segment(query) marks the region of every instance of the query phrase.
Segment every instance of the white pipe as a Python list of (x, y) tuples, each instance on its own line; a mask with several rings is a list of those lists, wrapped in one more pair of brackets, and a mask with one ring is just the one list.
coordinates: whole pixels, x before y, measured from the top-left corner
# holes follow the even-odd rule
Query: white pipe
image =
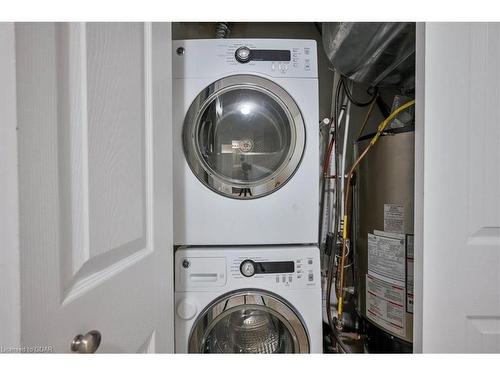
[(346, 111), (346, 118), (344, 126), (344, 137), (342, 153), (341, 166), (341, 177), (340, 190), (341, 194), (340, 211), (340, 220), (343, 220), (345, 214), (344, 209), (344, 203), (345, 181), (345, 176), (346, 172), (345, 170), (346, 158), (348, 138), (349, 134), (350, 112), (351, 102), (349, 101), (347, 105)]

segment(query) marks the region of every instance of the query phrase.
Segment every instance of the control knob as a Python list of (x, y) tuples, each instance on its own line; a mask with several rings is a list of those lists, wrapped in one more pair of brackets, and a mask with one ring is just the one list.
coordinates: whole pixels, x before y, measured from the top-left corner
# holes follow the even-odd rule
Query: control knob
[(250, 61), (250, 56), (251, 52), (249, 48), (244, 46), (242, 47), (240, 47), (236, 50), (235, 55), (236, 60), (241, 63), (246, 63)]
[(251, 260), (246, 260), (242, 262), (240, 266), (240, 270), (243, 276), (248, 277), (250, 277), (254, 275), (255, 273), (255, 265), (253, 261)]

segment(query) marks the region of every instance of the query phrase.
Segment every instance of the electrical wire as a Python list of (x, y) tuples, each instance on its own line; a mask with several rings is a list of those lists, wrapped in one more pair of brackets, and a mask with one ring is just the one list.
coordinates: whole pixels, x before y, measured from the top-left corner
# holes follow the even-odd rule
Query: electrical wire
[(329, 173), (329, 168), (331, 159), (331, 155), (335, 142), (335, 138), (333, 134), (332, 134), (328, 147), (327, 151), (326, 151), (323, 163), (322, 174), (323, 178), (327, 178)]
[(338, 129), (340, 125), (340, 112), (346, 108), (346, 104), (340, 105), (341, 101), (341, 97), (342, 89), (344, 83), (342, 79), (343, 78), (339, 78), (336, 89), (335, 98), (334, 119), (334, 124), (336, 127), (335, 131), (339, 132), (338, 131)]
[(346, 78), (342, 77), (341, 79), (343, 83), (344, 91), (347, 96), (352, 103), (357, 106), (362, 107), (367, 106), (374, 102), (376, 100), (378, 93), (378, 89), (375, 87), (370, 87), (367, 91), (373, 90), (373, 93), (369, 94), (372, 96), (369, 100), (365, 102), (361, 102), (359, 101), (354, 98), (352, 93), (347, 86), (346, 81), (345, 83)]
[(313, 23), (316, 29), (320, 36), (322, 36), (322, 23), (320, 22), (315, 22)]
[[(340, 347), (343, 351), (345, 353), (351, 353), (351, 350), (346, 346), (345, 345), (342, 340), (339, 336), (337, 332), (334, 327), (330, 326), (331, 335), (331, 339), (333, 335), (333, 339), (334, 337), (336, 343), (338, 343)], [(333, 347), (333, 343), (332, 341), (332, 345)]]
[(346, 256), (346, 250), (348, 238), (348, 221), (349, 217), (347, 213), (348, 208), (350, 205), (350, 187), (352, 176), (356, 168), (364, 158), (379, 138), (387, 126), (397, 115), (415, 104), (415, 99), (402, 105), (393, 112), (384, 120), (380, 123), (377, 129), (377, 133), (372, 138), (368, 145), (353, 164), (347, 176), (346, 188), (345, 191), (344, 208), (345, 216), (343, 217), (342, 240), (342, 250), (339, 267), (340, 268), (339, 285), (338, 310), (337, 308), (338, 320), (342, 322), (343, 313), (344, 277), (344, 264)]

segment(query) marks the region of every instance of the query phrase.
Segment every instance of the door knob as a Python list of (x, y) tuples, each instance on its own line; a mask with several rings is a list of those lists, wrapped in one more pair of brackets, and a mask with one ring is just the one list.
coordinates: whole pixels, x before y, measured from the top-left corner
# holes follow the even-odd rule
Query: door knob
[(72, 352), (83, 353), (95, 353), (99, 346), (101, 341), (101, 336), (100, 332), (96, 330), (92, 330), (84, 335), (78, 334), (73, 340), (70, 347)]

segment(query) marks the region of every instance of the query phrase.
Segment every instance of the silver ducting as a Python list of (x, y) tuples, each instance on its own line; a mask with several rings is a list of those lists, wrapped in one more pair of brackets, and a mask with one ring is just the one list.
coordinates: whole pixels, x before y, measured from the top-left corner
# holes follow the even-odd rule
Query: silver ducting
[(229, 35), (231, 30), (231, 26), (230, 23), (226, 22), (219, 22), (216, 24), (216, 28), (215, 37), (218, 39), (227, 38)]
[(323, 23), (322, 30), (324, 48), (327, 56), (336, 70), (343, 75), (355, 81), (369, 84), (373, 86), (395, 86), (410, 89), (414, 87), (415, 55), (415, 23), (399, 22), (345, 22), (341, 23)]

